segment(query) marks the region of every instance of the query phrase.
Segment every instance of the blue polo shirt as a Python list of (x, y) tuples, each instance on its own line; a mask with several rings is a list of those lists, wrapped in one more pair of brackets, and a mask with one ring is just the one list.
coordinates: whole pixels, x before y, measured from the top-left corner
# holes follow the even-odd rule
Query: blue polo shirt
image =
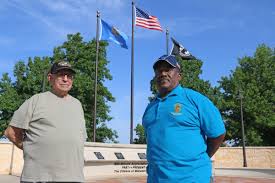
[(147, 155), (148, 165), (147, 169), (148, 177), (148, 183), (209, 183), (211, 174), (211, 162), (209, 157), (206, 152), (207, 148), (206, 137), (215, 138), (225, 133), (224, 123), (218, 110), (208, 98), (197, 92), (190, 89), (184, 88), (179, 85), (174, 89), (164, 98), (156, 98), (148, 105), (143, 116), (143, 127), (144, 125), (147, 141)]

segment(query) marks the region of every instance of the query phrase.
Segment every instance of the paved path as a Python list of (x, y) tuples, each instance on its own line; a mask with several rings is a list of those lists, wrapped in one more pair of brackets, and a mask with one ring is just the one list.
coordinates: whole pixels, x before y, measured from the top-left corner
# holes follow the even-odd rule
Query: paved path
[[(275, 183), (275, 179), (254, 178), (249, 178), (233, 177), (216, 177), (214, 183)], [(89, 183), (146, 183), (146, 177), (125, 177), (121, 178), (104, 179), (100, 180), (91, 180), (87, 182)]]
[(249, 178), (233, 177), (215, 177), (215, 183), (275, 183), (275, 179), (271, 179), (259, 178)]
[[(250, 178), (232, 177), (215, 177), (215, 183), (275, 183), (275, 179), (255, 178)], [(146, 177), (120, 177), (118, 178), (114, 178), (96, 179), (98, 180), (92, 179), (86, 182), (87, 183), (146, 183)], [(1, 175), (0, 176), (0, 183), (19, 183), (19, 179), (21, 179), (17, 176)]]

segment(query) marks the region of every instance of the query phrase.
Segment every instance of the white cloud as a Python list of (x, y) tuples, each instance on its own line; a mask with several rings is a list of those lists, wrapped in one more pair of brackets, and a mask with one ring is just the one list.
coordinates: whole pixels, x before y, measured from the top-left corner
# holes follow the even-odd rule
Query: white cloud
[(66, 29), (66, 28), (61, 25), (57, 25), (55, 22), (51, 21), (49, 16), (45, 16), (34, 6), (30, 3), (22, 3), (22, 1), (10, 1), (10, 5), (15, 8), (23, 12), (27, 15), (37, 20), (37, 22), (44, 24), (47, 28), (47, 30), (49, 30), (59, 34), (59, 36), (63, 36), (67, 32)]
[(95, 25), (96, 13), (97, 9), (107, 10), (105, 12), (112, 12), (113, 16), (116, 16), (115, 13), (121, 14), (120, 8), (124, 6), (123, 2), (119, 0), (107, 0), (109, 1), (101, 0), (88, 0), (84, 1), (60, 0), (52, 0), (42, 1), (44, 0), (36, 1), (23, 1), (16, 0), (8, 2), (9, 6), (17, 9), (31, 17), (39, 23), (45, 26), (48, 33), (57, 34), (63, 38), (68, 34), (73, 33), (80, 32), (84, 29), (89, 27), (89, 30), (95, 30)]
[[(64, 1), (66, 0), (51, 0), (43, 1), (45, 0), (40, 0), (40, 3), (46, 8), (50, 11), (60, 14), (65, 16), (68, 15), (72, 17), (79, 16), (84, 16), (88, 17), (91, 16), (95, 16), (97, 10), (109, 12), (120, 12), (121, 8), (123, 8), (124, 4), (121, 0), (79, 0), (81, 1), (70, 0)], [(69, 17), (65, 17), (63, 18), (67, 18)]]
[(68, 12), (77, 11), (78, 7), (74, 5), (78, 2), (76, 1), (57, 1), (49, 0), (45, 1), (43, 0), (39, 0), (39, 1), (42, 5), (43, 6), (44, 4), (44, 7), (51, 11), (56, 12), (62, 12), (60, 13)]
[[(83, 0), (79, 1), (67, 0), (48, 0), (26, 1), (12, 0), (7, 3), (10, 7), (15, 8), (27, 16), (32, 18), (32, 24), (38, 23), (41, 26), (45, 26), (40, 30), (44, 30), (49, 38), (55, 37), (60, 40), (64, 40), (67, 34), (70, 34), (78, 32), (87, 32), (91, 35), (95, 35), (96, 23), (96, 11), (99, 10), (101, 14), (101, 18), (105, 20), (109, 23), (118, 27), (118, 29), (126, 33), (130, 38), (131, 34), (131, 23), (130, 2), (126, 2), (121, 0)], [(138, 27), (135, 27), (135, 39), (154, 39), (162, 34), (158, 31), (150, 31), (150, 30)], [(126, 7), (126, 3), (129, 3), (129, 7)]]

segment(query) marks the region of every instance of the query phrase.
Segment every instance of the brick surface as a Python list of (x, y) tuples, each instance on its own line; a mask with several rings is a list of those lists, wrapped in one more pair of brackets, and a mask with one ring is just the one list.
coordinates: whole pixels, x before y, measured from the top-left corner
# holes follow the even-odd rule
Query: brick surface
[[(215, 183), (275, 183), (275, 179), (255, 178), (227, 177), (221, 177), (217, 176), (216, 178), (215, 176)], [(146, 177), (119, 177), (117, 178), (105, 178), (97, 179), (93, 178), (89, 180), (86, 181), (86, 183), (146, 183)], [(0, 182), (3, 183), (18, 183), (20, 179), (20, 177), (19, 176), (1, 175), (0, 173)]]
[(271, 179), (259, 178), (252, 178), (230, 177), (215, 177), (215, 183), (275, 183), (275, 179)]
[[(215, 183), (275, 183), (275, 179), (256, 178), (252, 178), (234, 177), (215, 177)], [(146, 177), (122, 177), (118, 178), (109, 178), (98, 180), (90, 180), (86, 182), (88, 183), (146, 183)]]
[(109, 178), (98, 180), (90, 180), (86, 182), (88, 183), (146, 183), (146, 177), (121, 177), (117, 178)]

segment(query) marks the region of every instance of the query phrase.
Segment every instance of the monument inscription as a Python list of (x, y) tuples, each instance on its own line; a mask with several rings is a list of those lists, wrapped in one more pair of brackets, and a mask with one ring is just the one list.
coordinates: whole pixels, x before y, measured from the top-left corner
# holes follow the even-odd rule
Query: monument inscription
[(115, 167), (114, 173), (145, 173), (146, 171), (147, 162), (116, 162), (114, 163)]

